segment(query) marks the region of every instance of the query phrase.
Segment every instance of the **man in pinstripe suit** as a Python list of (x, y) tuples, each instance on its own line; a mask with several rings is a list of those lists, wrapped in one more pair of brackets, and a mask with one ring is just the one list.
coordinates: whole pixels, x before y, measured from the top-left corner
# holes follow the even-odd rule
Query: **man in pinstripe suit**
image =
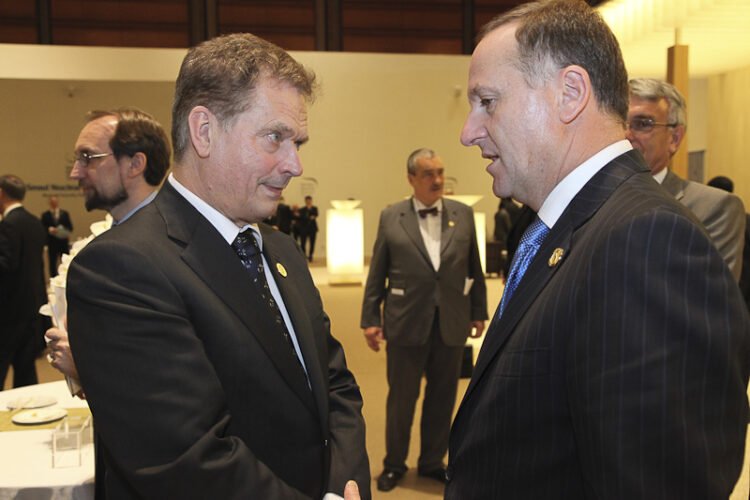
[[(642, 157), (624, 138), (629, 96), (627, 76), (617, 41), (600, 16), (581, 0), (554, 0), (525, 4), (494, 20), (485, 28), (470, 65), (468, 93), (471, 109), (462, 133), (462, 143), (480, 147), (497, 196), (512, 196), (534, 208), (548, 231), (501, 313), (493, 317), (472, 379), (453, 423), (446, 499), (628, 498), (727, 498), (742, 467), (748, 410), (746, 390), (750, 358), (750, 321), (731, 273), (695, 217), (657, 185)], [(514, 262), (508, 282), (524, 269)]]

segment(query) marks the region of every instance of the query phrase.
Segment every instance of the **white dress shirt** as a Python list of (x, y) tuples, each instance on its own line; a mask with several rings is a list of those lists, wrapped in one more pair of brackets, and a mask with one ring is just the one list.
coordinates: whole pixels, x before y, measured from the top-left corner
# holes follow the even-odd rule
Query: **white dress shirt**
[[(425, 205), (415, 197), (413, 197), (413, 204), (419, 223), (420, 231), (422, 238), (435, 271), (438, 271), (440, 266), (440, 254), (441, 236), (442, 216), (443, 208), (442, 199), (438, 199), (436, 203), (429, 207)], [(436, 215), (428, 215), (424, 217), (419, 216), (418, 210), (429, 209), (434, 207), (439, 211)]]

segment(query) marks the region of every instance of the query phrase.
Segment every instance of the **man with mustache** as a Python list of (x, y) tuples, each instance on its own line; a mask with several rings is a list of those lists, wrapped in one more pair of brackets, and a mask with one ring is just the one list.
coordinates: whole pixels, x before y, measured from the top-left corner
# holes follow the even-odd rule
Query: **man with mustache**
[(386, 453), (383, 471), (377, 481), (378, 490), (392, 490), (407, 470), (406, 461), (415, 406), (423, 374), (427, 380), (421, 422), (421, 446), (417, 473), (422, 476), (445, 482), (444, 457), (447, 449), (451, 417), (455, 402), (463, 348), (468, 335), (478, 337), (482, 334), (486, 313), (486, 289), (478, 251), (472, 208), (461, 203), (443, 198), (444, 170), (442, 160), (430, 149), (423, 148), (412, 152), (407, 161), (407, 178), (413, 189), (413, 196), (382, 211), (364, 296), (361, 323), (368, 346), (378, 353), (381, 344), (386, 340), (387, 376), (389, 388), (386, 411)]
[(315, 77), (281, 48), (250, 34), (231, 34), (205, 42), (187, 51), (176, 84), (172, 118), (173, 171), (154, 200), (127, 221), (94, 239), (75, 258), (68, 273), (68, 319), (71, 347), (94, 419), (106, 468), (105, 493), (115, 498), (267, 498), (304, 499), (342, 496), (348, 479), (357, 481), (363, 498), (369, 498), (369, 473), (360, 390), (346, 364), (341, 345), (335, 340), (302, 252), (290, 237), (259, 222), (272, 213), (290, 179), (303, 173), (298, 150), (308, 140), (306, 105), (314, 95)]

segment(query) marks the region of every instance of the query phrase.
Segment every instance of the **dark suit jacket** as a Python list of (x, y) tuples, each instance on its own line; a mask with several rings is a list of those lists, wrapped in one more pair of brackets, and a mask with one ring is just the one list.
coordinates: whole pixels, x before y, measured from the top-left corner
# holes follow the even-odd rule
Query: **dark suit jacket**
[(98, 237), (76, 256), (68, 275), (69, 326), (71, 346), (94, 418), (107, 470), (107, 496), (113, 498), (320, 498), (327, 490), (342, 494), (346, 479), (355, 479), (369, 499), (369, 471), (359, 389), (347, 368), (340, 344), (330, 334), (330, 324), (299, 248), (289, 237), (262, 224), (264, 251), (293, 323), (308, 370), (312, 392), (305, 382), (285, 340), (275, 330), (237, 255), (210, 223), (169, 185), (165, 183), (156, 199), (129, 220)]
[[(300, 215), (299, 219), (301, 226), (301, 230), (302, 234), (310, 234), (318, 232), (318, 226), (317, 221), (318, 213), (318, 209), (316, 206), (312, 206), (309, 210), (306, 206), (304, 206), (298, 210)], [(316, 218), (311, 219), (312, 215)]]
[(12, 210), (0, 223), (0, 324), (14, 324), (38, 315), (39, 307), (46, 302), (46, 290), (44, 282), (42, 253), (45, 242), (45, 231), (40, 221), (23, 207), (19, 207)]
[[(446, 499), (479, 499), (594, 498), (598, 499), (727, 498), (737, 480), (743, 460), (748, 411), (746, 391), (750, 361), (750, 320), (730, 271), (696, 219), (652, 180), (639, 152), (630, 151), (606, 165), (577, 194), (547, 236), (499, 320), (493, 320), (480, 353), (475, 372), (453, 423)], [(550, 256), (557, 247), (564, 251), (561, 262), (550, 264)]]
[[(411, 198), (390, 206), (382, 212), (365, 290), (361, 318), (361, 327), (382, 326), (387, 340), (394, 345), (422, 345), (427, 343), (434, 319), (435, 307), (439, 308), (440, 332), (444, 343), (451, 346), (463, 345), (469, 333), (471, 321), (487, 319), (486, 288), (477, 246), (475, 225), (472, 208), (455, 200), (443, 199), (440, 268), (435, 272), (421, 234), (417, 215)], [(474, 282), (468, 295), (464, 295), (465, 278), (473, 278)], [(383, 319), (381, 323), (381, 304), (383, 304)]]
[(41, 221), (47, 233), (47, 245), (60, 249), (64, 252), (67, 252), (69, 248), (68, 243), (70, 238), (66, 237), (62, 238), (49, 234), (49, 228), (61, 225), (69, 231), (72, 231), (73, 227), (69, 214), (67, 211), (60, 209), (57, 223), (55, 223), (53, 215), (50, 210), (46, 211), (42, 214)]

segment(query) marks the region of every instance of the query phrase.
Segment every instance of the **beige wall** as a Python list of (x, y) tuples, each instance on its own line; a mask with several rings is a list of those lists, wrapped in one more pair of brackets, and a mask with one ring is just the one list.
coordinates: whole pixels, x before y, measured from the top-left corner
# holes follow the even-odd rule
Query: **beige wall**
[[(448, 176), (456, 178), (455, 194), (478, 194), (484, 196), (475, 209), (486, 212), (490, 227), (497, 202), (491, 192), (491, 180), (477, 148), (464, 148), (459, 141), (460, 130), (468, 108), (465, 95), (469, 56), (449, 56), (297, 52), (293, 55), (316, 71), (322, 84), (322, 94), (310, 110), (310, 143), (301, 150), (305, 177), (293, 180), (286, 192), (287, 202), (301, 204), (304, 194), (311, 192), (323, 215), (333, 198), (361, 198), (365, 216), (365, 254), (370, 255), (381, 209), (411, 193), (405, 174), (405, 158), (415, 147), (434, 147), (444, 159)], [(87, 235), (89, 223), (102, 218), (103, 212), (85, 213), (79, 192), (67, 178), (71, 163), (71, 151), (87, 109), (134, 105), (154, 114), (168, 130), (171, 125), (170, 111), (174, 79), (185, 51), (174, 49), (139, 49), (13, 45), (0, 43), (0, 146), (4, 161), (3, 172), (17, 173), (37, 189), (31, 190), (26, 203), (33, 212), (40, 213), (46, 208), (46, 196), (52, 193), (64, 195), (62, 206), (72, 212), (77, 236)], [(690, 151), (707, 150), (706, 178), (721, 174), (734, 178), (738, 194), (750, 205), (750, 187), (744, 165), (748, 156), (748, 122), (750, 99), (747, 92), (750, 68), (710, 78), (691, 81), (688, 146)], [(318, 237), (318, 255), (325, 255), (325, 228)]]
[(719, 175), (729, 176), (735, 182), (735, 193), (742, 198), (747, 211), (750, 208), (750, 140), (750, 68), (741, 69), (708, 78), (708, 122), (706, 162), (706, 179)]
[(4, 155), (1, 172), (18, 174), (29, 186), (25, 202), (26, 208), (39, 216), (47, 207), (47, 197), (53, 193), (60, 197), (61, 207), (71, 212), (74, 228), (74, 238), (88, 236), (90, 223), (104, 218), (104, 212), (99, 210), (89, 213), (84, 210), (82, 197), (76, 183), (68, 178), (72, 163), (72, 150), (87, 110), (135, 105), (152, 113), (163, 124), (168, 126), (173, 85), (166, 83), (26, 80), (0, 80), (0, 149)]
[[(465, 56), (433, 56), (299, 52), (293, 54), (317, 73), (322, 84), (322, 93), (310, 110), (310, 143), (301, 149), (305, 177), (292, 181), (285, 194), (287, 202), (302, 204), (304, 194), (311, 192), (323, 215), (331, 200), (351, 197), (362, 200), (365, 217), (365, 255), (371, 254), (380, 210), (410, 194), (405, 172), (405, 157), (417, 147), (432, 147), (443, 157), (447, 175), (456, 178), (455, 194), (479, 194), (485, 196), (475, 208), (487, 212), (489, 221), (498, 204), (491, 192), (491, 180), (477, 148), (464, 148), (459, 141), (460, 130), (468, 108), (465, 91), (469, 58)], [(86, 235), (89, 223), (104, 217), (102, 212), (86, 214), (81, 197), (67, 177), (71, 164), (71, 152), (85, 113), (88, 109), (133, 105), (153, 113), (166, 128), (170, 127), (170, 110), (174, 78), (184, 51), (144, 50), (141, 68), (130, 49), (42, 47), (39, 53), (49, 72), (40, 74), (39, 67), (19, 66), (17, 72), (4, 65), (0, 71), (0, 150), (4, 152), (4, 172), (16, 173), (35, 187), (49, 185), (49, 190), (30, 190), (26, 205), (37, 214), (46, 209), (46, 195), (64, 193), (63, 206), (72, 212), (77, 237)], [(29, 47), (0, 45), (0, 60), (20, 60), (19, 49), (28, 58)], [(81, 74), (94, 80), (70, 79), (72, 61), (83, 59), (90, 62), (81, 69)], [(325, 233), (324, 227), (318, 237), (317, 254), (324, 255)], [(103, 81), (108, 70), (129, 81)], [(156, 66), (149, 60), (152, 55), (161, 62)], [(51, 185), (67, 187), (65, 191)], [(46, 74), (53, 79), (40, 79)]]

